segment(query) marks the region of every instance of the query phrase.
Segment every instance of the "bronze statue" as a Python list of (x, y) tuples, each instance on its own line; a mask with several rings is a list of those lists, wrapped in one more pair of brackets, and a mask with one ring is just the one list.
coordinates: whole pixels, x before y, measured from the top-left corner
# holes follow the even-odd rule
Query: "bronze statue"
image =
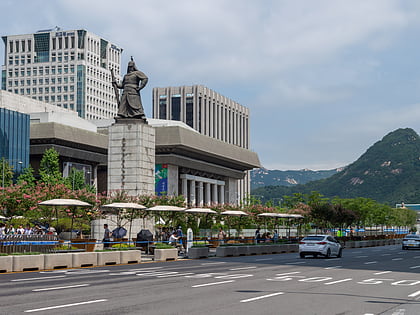
[[(112, 84), (116, 93), (118, 104), (118, 111), (117, 115), (122, 118), (127, 118), (142, 119), (146, 122), (146, 117), (144, 111), (141, 100), (140, 91), (142, 89), (145, 87), (148, 81), (148, 77), (142, 72), (137, 69), (132, 57), (131, 56), (131, 61), (129, 61), (127, 69), (127, 73), (124, 77), (122, 83), (118, 83), (115, 78), (112, 70)], [(123, 89), (123, 93), (120, 99), (119, 96), (118, 89)]]

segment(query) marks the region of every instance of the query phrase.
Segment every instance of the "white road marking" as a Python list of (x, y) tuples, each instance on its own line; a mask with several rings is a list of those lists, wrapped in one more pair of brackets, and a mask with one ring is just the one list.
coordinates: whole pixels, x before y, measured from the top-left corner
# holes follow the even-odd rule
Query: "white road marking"
[(330, 282), (324, 284), (326, 285), (330, 285), (339, 283), (343, 282), (350, 281), (353, 279), (351, 278), (346, 278), (348, 279), (344, 279)]
[(258, 267), (254, 266), (249, 266), (251, 267), (247, 267), (235, 268), (229, 269), (230, 271), (243, 270), (251, 269), (255, 269)]
[(76, 306), (81, 305), (96, 303), (101, 302), (105, 302), (108, 300), (106, 299), (102, 299), (98, 300), (94, 300), (76, 303), (60, 305), (42, 308), (36, 309), (34, 309), (23, 311), (28, 313), (32, 312), (35, 312), (49, 310), (61, 308)]
[(387, 254), (383, 254), (380, 256), (388, 256), (392, 255), (388, 253)]
[(69, 275), (76, 274), (88, 274), (103, 273), (110, 272), (110, 270), (103, 270), (85, 269), (77, 269), (75, 270), (70, 270), (66, 273)]
[(107, 275), (111, 276), (115, 276), (128, 275), (132, 275), (137, 273), (134, 271), (127, 271), (127, 272), (111, 273)]
[(306, 264), (306, 262), (294, 262), (290, 263), (284, 263), (287, 265), (293, 265)]
[(223, 284), (228, 283), (235, 282), (235, 280), (227, 280), (229, 281), (225, 281), (217, 282), (209, 283), (197, 285), (192, 286), (192, 288), (194, 288), (208, 286)]
[(420, 268), (420, 266), (414, 266), (410, 267), (410, 269), (415, 269)]
[(135, 274), (138, 276), (157, 276), (173, 274), (180, 274), (177, 272), (169, 272), (161, 271), (163, 272), (158, 271), (156, 272), (140, 273)]
[(164, 267), (153, 267), (149, 268), (145, 268), (133, 269), (129, 269), (129, 271), (144, 272), (148, 272), (150, 270), (152, 271), (156, 269), (161, 269)]
[(403, 260), (403, 258), (394, 258), (391, 260), (396, 261)]
[(220, 264), (224, 264), (227, 262), (212, 262), (210, 263), (203, 263), (200, 265), (213, 265)]
[(378, 262), (376, 261), (372, 261), (368, 262), (363, 263), (365, 264), (374, 264)]
[(415, 296), (420, 295), (420, 291), (417, 291), (409, 295), (407, 296), (409, 297), (417, 297)]
[(367, 256), (355, 256), (355, 258), (365, 258), (369, 256)]
[(65, 286), (60, 287), (56, 287), (44, 288), (31, 290), (34, 292), (47, 291), (52, 290), (69, 289), (69, 288), (84, 287), (91, 285), (89, 284), (81, 284), (77, 285)]
[(41, 280), (48, 279), (63, 278), (67, 276), (63, 275), (59, 275), (61, 276), (57, 276), (41, 277), (33, 278), (17, 279), (11, 280), (11, 282), (29, 281)]
[(258, 300), (265, 298), (266, 298), (270, 297), (285, 294), (282, 292), (276, 292), (278, 293), (274, 293), (262, 296), (252, 298), (239, 301), (243, 303), (244, 303), (253, 301)]
[(189, 272), (187, 273), (180, 273), (176, 274), (164, 275), (157, 276), (157, 278), (164, 278), (171, 277), (180, 276), (184, 276), (193, 274), (195, 273)]
[(391, 273), (393, 271), (384, 271), (380, 272), (374, 273), (374, 275), (380, 275), (388, 273)]
[(290, 272), (286, 273), (276, 274), (276, 276), (279, 276), (288, 275), (302, 273), (300, 272)]
[(262, 259), (255, 259), (255, 261), (264, 261), (273, 260), (273, 258), (266, 258)]
[(417, 259), (420, 258), (420, 256), (414, 256), (413, 258)]
[(329, 267), (323, 268), (327, 270), (334, 269), (342, 268), (342, 266), (333, 266)]

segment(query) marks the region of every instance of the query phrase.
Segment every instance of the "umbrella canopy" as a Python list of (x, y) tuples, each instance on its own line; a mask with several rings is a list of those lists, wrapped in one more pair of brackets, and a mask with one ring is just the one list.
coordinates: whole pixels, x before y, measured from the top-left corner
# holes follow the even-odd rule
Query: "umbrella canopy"
[(181, 212), (185, 210), (187, 208), (182, 208), (177, 206), (163, 205), (159, 205), (149, 208), (148, 209), (148, 210), (153, 211), (166, 211)]
[(38, 203), (39, 205), (50, 206), (82, 206), (87, 207), (92, 205), (88, 203), (80, 200), (74, 199), (52, 199), (50, 200), (43, 201)]
[(292, 218), (304, 218), (304, 216), (297, 214), (289, 214), (289, 217)]
[(191, 209), (186, 209), (185, 212), (188, 213), (205, 214), (216, 214), (217, 212), (213, 210), (206, 208), (189, 208)]
[(103, 205), (101, 206), (107, 208), (124, 209), (146, 209), (146, 207), (142, 205), (135, 203), (112, 203), (110, 204)]
[(220, 213), (223, 215), (234, 216), (248, 216), (248, 214), (242, 211), (236, 210), (228, 210)]

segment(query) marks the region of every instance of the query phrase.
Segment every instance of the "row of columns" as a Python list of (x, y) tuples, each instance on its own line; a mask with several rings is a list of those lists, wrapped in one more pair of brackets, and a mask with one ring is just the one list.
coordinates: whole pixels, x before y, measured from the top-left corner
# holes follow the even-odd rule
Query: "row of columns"
[(181, 174), (180, 177), (182, 184), (182, 194), (185, 198), (188, 204), (194, 206), (200, 206), (200, 207), (205, 205), (209, 206), (212, 204), (223, 204), (225, 201), (225, 182), (187, 174)]

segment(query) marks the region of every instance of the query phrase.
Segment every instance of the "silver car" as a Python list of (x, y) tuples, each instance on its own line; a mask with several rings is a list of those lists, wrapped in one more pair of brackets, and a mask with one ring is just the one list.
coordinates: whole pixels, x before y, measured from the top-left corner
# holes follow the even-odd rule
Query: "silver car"
[(402, 244), (402, 248), (403, 250), (411, 248), (420, 248), (420, 235), (414, 234), (407, 234), (403, 239)]
[(301, 258), (305, 258), (306, 255), (311, 255), (316, 258), (319, 255), (325, 256), (327, 259), (333, 255), (338, 257), (342, 257), (342, 247), (340, 243), (333, 237), (329, 235), (308, 235), (302, 239), (299, 243), (299, 253)]

